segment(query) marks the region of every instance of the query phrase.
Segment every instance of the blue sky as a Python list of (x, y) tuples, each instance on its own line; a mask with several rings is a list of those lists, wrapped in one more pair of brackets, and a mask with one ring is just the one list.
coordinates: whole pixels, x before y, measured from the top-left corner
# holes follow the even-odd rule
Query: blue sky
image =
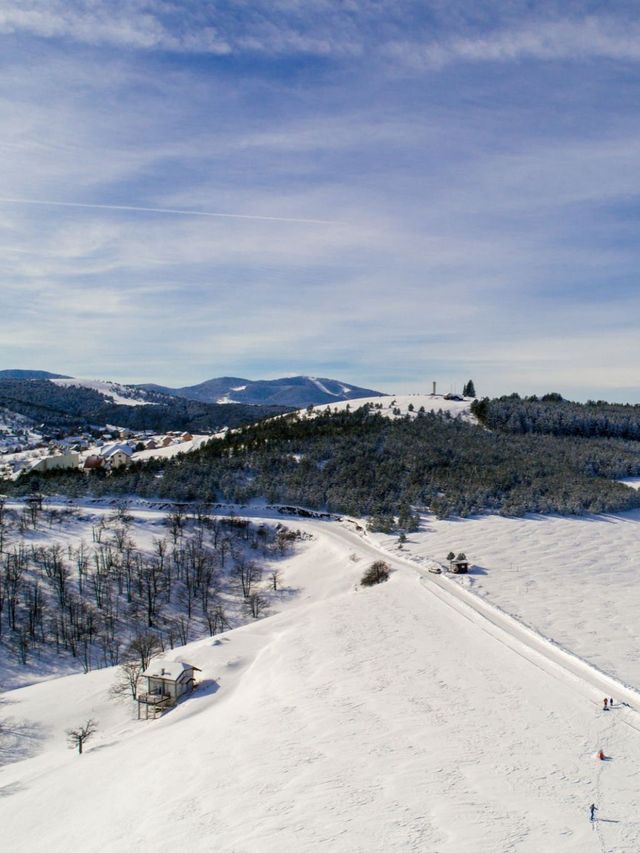
[(221, 375), (267, 378), (297, 373), (328, 376), (392, 392), (455, 387), (472, 377), (480, 394), (561, 392), (570, 397), (640, 401), (636, 364), (640, 359), (640, 239), (640, 21), (636, 4), (370, 0), (174, 0), (0, 0), (0, 260), (1, 290), (0, 366), (42, 368), (75, 375), (182, 385)]

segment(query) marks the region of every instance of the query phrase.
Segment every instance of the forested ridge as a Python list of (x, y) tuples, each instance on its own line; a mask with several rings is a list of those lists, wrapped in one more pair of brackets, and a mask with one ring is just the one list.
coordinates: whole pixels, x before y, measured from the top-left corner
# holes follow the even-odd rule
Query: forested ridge
[(43, 424), (46, 430), (86, 428), (92, 425), (114, 424), (128, 429), (161, 431), (188, 430), (192, 432), (206, 432), (226, 426), (232, 427), (286, 411), (283, 407), (234, 404), (212, 404), (146, 392), (150, 403), (143, 405), (124, 405), (113, 403), (93, 389), (75, 385), (59, 386), (46, 380), (0, 379), (0, 405)]
[(640, 405), (614, 404), (601, 401), (589, 401), (584, 404), (564, 400), (559, 394), (548, 394), (539, 398), (535, 396), (522, 398), (517, 393), (495, 399), (484, 398), (473, 403), (472, 410), (483, 424), (491, 429), (518, 434), (536, 433), (563, 436), (621, 438), (640, 441)]
[(389, 420), (367, 407), (353, 412), (328, 412), (313, 418), (290, 415), (264, 421), (230, 433), (225, 440), (213, 441), (200, 450), (176, 459), (140, 463), (106, 477), (103, 473), (55, 472), (21, 477), (16, 483), (1, 484), (5, 492), (23, 494), (36, 490), (73, 495), (133, 494), (161, 499), (245, 502), (254, 497), (362, 516), (410, 516), (409, 506), (427, 507), (441, 517), (491, 511), (509, 515), (537, 512), (577, 513), (611, 511), (640, 506), (640, 494), (611, 479), (640, 474), (640, 447), (633, 441), (611, 438), (579, 438), (528, 433), (521, 435), (489, 430), (445, 416), (429, 413), (412, 418)]

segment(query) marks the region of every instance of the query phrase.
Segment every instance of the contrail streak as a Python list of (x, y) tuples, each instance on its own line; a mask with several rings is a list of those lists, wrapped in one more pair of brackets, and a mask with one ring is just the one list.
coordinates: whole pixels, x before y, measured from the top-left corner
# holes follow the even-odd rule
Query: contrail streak
[(0, 203), (92, 209), (97, 209), (188, 216), (194, 216), (214, 218), (225, 218), (245, 220), (252, 220), (309, 224), (330, 225), (342, 224), (335, 221), (318, 219), (268, 216), (260, 215), (214, 212), (167, 208), (121, 205), (93, 203), (65, 202), (61, 201), (28, 199), (20, 198), (0, 197)]

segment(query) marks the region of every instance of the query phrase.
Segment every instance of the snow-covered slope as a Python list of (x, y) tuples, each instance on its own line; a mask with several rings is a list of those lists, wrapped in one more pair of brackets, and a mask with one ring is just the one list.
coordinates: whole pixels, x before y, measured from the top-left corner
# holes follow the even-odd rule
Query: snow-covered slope
[(75, 386), (87, 388), (94, 390), (101, 394), (114, 403), (121, 405), (134, 406), (147, 405), (151, 402), (148, 398), (148, 394), (144, 390), (134, 386), (124, 385), (114, 382), (103, 380), (83, 379), (73, 378), (50, 379), (54, 384), (62, 386)]
[(333, 402), (333, 403), (315, 406), (313, 410), (315, 413), (325, 411), (328, 405), (333, 410), (343, 411), (347, 409), (354, 411), (363, 406), (367, 405), (384, 416), (393, 419), (408, 416), (417, 417), (421, 409), (425, 412), (438, 412), (447, 413), (453, 417), (457, 417), (476, 422), (475, 416), (471, 414), (470, 408), (473, 398), (467, 398), (460, 400), (447, 399), (442, 395), (420, 394), (406, 394), (404, 395), (388, 395)]
[[(445, 563), (448, 552), (464, 552), (474, 566), (470, 574), (457, 581), (524, 620), (540, 631), (621, 680), (640, 687), (640, 660), (638, 656), (638, 630), (636, 614), (640, 608), (638, 557), (638, 539), (640, 535), (640, 510), (603, 516), (530, 516), (523, 518), (507, 518), (491, 515), (469, 519), (439, 520), (431, 515), (423, 515), (420, 532), (410, 534), (402, 552), (424, 561), (435, 558)], [(377, 540), (395, 548), (398, 537), (376, 536)]]
[[(258, 853), (273, 851), (451, 851), (630, 851), (640, 849), (639, 796), (634, 776), (640, 759), (640, 727), (631, 711), (599, 712), (600, 696), (588, 680), (580, 680), (545, 658), (533, 661), (462, 607), (450, 607), (413, 568), (395, 560), (390, 582), (366, 591), (354, 585), (376, 552), (355, 535), (331, 523), (302, 522), (315, 536), (289, 566), (279, 615), (170, 653), (202, 668), (203, 687), (176, 709), (158, 721), (136, 722), (130, 708), (113, 704), (106, 695), (113, 676), (108, 669), (12, 691), (7, 711), (29, 736), (0, 775), (0, 815), (5, 843), (16, 853), (38, 850), (45, 838), (47, 851), (173, 851), (188, 844), (189, 850)], [(90, 717), (98, 719), (100, 730), (82, 758), (65, 749), (63, 730)], [(587, 806), (595, 800), (602, 822), (591, 828)], [(614, 759), (606, 763), (593, 758), (600, 746)]]

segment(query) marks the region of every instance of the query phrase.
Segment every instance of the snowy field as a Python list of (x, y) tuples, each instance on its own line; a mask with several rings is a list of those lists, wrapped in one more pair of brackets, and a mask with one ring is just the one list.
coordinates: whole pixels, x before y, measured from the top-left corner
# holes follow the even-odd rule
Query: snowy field
[[(615, 515), (572, 517), (550, 516), (512, 519), (490, 516), (469, 520), (443, 521), (423, 515), (420, 532), (409, 535), (404, 552), (420, 558), (433, 558), (445, 564), (448, 552), (464, 552), (473, 565), (471, 573), (457, 581), (492, 601), (547, 636), (625, 682), (640, 688), (640, 632), (637, 619), (640, 603), (640, 510)], [(389, 547), (397, 548), (397, 537), (377, 537)]]
[[(168, 656), (201, 666), (201, 688), (160, 720), (137, 722), (131, 703), (114, 703), (107, 694), (115, 673), (108, 669), (54, 680), (7, 693), (0, 718), (11, 718), (12, 730), (24, 733), (4, 747), (0, 783), (0, 818), (10, 851), (109, 851), (173, 851), (188, 839), (189, 850), (258, 853), (270, 851), (451, 851), (604, 851), (626, 853), (640, 849), (638, 770), (640, 763), (640, 714), (621, 706), (605, 714), (592, 678), (571, 676), (554, 657), (531, 652), (499, 626), (494, 628), (444, 589), (458, 584), (430, 576), (391, 556), (391, 581), (366, 591), (356, 583), (377, 552), (369, 541), (336, 522), (294, 521), (314, 535), (287, 562), (278, 614), (174, 651)], [(449, 549), (462, 550), (486, 571), (469, 579), (478, 592), (509, 591), (529, 623), (546, 613), (552, 629), (563, 626), (576, 645), (580, 629), (561, 614), (582, 587), (567, 568), (580, 563), (583, 582), (598, 590), (603, 575), (589, 581), (605, 552), (612, 571), (616, 570), (638, 520), (636, 516), (601, 519), (487, 520), (452, 523), (428, 521), (428, 530), (411, 537), (411, 550), (444, 558)], [(91, 717), (100, 729), (81, 758), (66, 748), (64, 730)], [(494, 562), (515, 549), (513, 572), (536, 566), (535, 583), (518, 603), (518, 584), (507, 567), (500, 586)], [(584, 627), (606, 640), (606, 609), (582, 594)], [(637, 596), (623, 595), (629, 621), (637, 610)], [(612, 657), (631, 641), (629, 635), (608, 645)], [(595, 800), (601, 820), (591, 825), (587, 808)], [(557, 567), (555, 558), (572, 552), (573, 562)], [(594, 757), (600, 747), (612, 758), (604, 763)]]

